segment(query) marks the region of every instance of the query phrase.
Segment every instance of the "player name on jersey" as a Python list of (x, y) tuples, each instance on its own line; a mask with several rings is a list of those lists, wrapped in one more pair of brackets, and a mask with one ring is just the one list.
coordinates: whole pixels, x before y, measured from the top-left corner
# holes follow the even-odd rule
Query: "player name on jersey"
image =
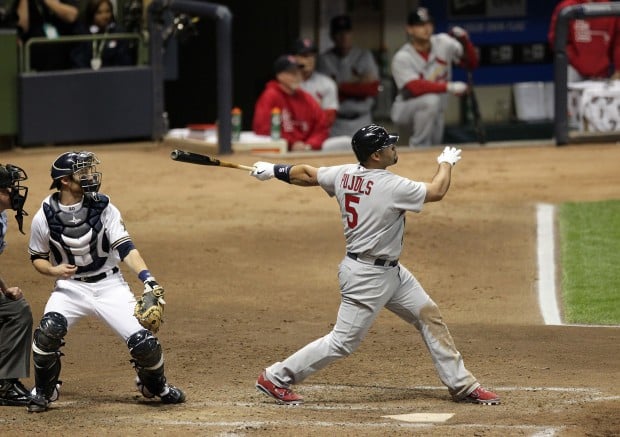
[(372, 180), (367, 180), (364, 178), (359, 176), (347, 174), (345, 173), (342, 177), (340, 184), (341, 188), (363, 194), (367, 195), (371, 193), (372, 187), (374, 183)]

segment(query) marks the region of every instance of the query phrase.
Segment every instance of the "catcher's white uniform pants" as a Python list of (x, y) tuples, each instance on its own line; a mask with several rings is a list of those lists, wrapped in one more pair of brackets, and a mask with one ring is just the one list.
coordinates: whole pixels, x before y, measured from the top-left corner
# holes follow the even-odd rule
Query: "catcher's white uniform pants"
[(457, 399), (465, 396), (479, 386), (475, 378), (465, 367), (461, 355), (456, 348), (447, 327), (442, 320), (439, 310), (414, 276), (402, 265), (390, 268), (365, 264), (345, 257), (339, 268), (339, 279), (341, 290), (341, 302), (335, 326), (329, 334), (307, 345), (283, 361), (274, 364), (266, 369), (268, 379), (280, 386), (285, 387), (300, 382), (337, 359), (347, 356), (356, 350), (367, 333), (379, 312), (384, 306), (398, 316), (418, 329), (430, 353), (436, 369), (443, 384), (447, 386), (451, 395)]
[(69, 328), (81, 318), (88, 315), (93, 315), (103, 320), (125, 341), (134, 333), (143, 329), (133, 314), (136, 300), (127, 283), (119, 272), (94, 283), (86, 283), (71, 279), (64, 280), (60, 279), (56, 281), (56, 285), (45, 307), (45, 313), (54, 311), (60, 313), (66, 317)]

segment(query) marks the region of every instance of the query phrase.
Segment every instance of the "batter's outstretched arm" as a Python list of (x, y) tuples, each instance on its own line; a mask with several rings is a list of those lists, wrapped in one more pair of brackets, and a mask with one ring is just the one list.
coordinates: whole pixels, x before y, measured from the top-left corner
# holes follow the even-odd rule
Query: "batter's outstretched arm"
[(445, 196), (449, 188), (451, 180), (451, 172), (452, 166), (448, 163), (443, 163), (439, 165), (438, 169), (431, 182), (426, 184), (426, 196), (424, 201), (425, 203), (439, 201)]
[(318, 186), (317, 173), (317, 168), (304, 164), (299, 164), (291, 167), (290, 172), (290, 183), (295, 185), (302, 186)]
[(442, 152), (437, 158), (439, 166), (437, 171), (430, 183), (426, 183), (426, 192), (425, 203), (429, 202), (440, 201), (445, 195), (450, 187), (452, 167), (461, 159), (461, 149), (457, 149), (453, 147), (446, 146)]
[(260, 180), (264, 181), (274, 177), (288, 183), (300, 186), (318, 186), (317, 173), (318, 169), (309, 165), (303, 164), (292, 165), (284, 164), (276, 164), (260, 161), (253, 164), (254, 170), (249, 174)]

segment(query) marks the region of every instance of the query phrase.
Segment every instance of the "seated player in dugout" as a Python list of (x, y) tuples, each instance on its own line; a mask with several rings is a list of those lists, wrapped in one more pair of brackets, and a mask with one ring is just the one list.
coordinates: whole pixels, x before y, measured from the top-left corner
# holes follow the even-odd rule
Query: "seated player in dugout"
[(255, 133), (261, 135), (271, 135), (272, 112), (276, 107), (280, 112), (280, 136), (287, 141), (289, 151), (298, 151), (321, 150), (323, 143), (328, 137), (327, 121), (324, 112), (314, 98), (301, 88), (302, 78), (301, 67), (293, 54), (279, 56), (274, 63), (274, 78), (267, 83), (264, 90), (259, 97), (255, 105), (252, 128)]
[(296, 57), (297, 62), (301, 65), (302, 80), (301, 87), (306, 91), (312, 95), (323, 110), (327, 119), (328, 128), (331, 128), (335, 120), (339, 108), (338, 91), (338, 87), (336, 83), (333, 79), (326, 75), (317, 71), (316, 66), (318, 51), (317, 47), (311, 39), (307, 38), (299, 38), (294, 42), (293, 51)]
[(317, 70), (335, 80), (338, 86), (339, 100), (339, 110), (330, 131), (331, 136), (345, 135), (351, 137), (360, 128), (372, 122), (372, 109), (379, 91), (379, 69), (370, 50), (356, 46), (353, 41), (353, 28), (351, 18), (347, 15), (337, 15), (330, 20), (330, 36), (334, 46), (319, 55), (317, 62)]
[(453, 64), (469, 69), (475, 69), (478, 65), (478, 55), (466, 31), (459, 27), (454, 27), (449, 34), (443, 33), (434, 34), (434, 23), (426, 8), (420, 7), (409, 13), (406, 26), (408, 41), (397, 51), (392, 60), (391, 70), (398, 92), (391, 109), (391, 119), (396, 125), (406, 127), (413, 133), (408, 142), (410, 147), (417, 146), (425, 147), (442, 144), (444, 129), (444, 113), (448, 103), (448, 92), (459, 97), (469, 91), (466, 83), (452, 80), (452, 68)]

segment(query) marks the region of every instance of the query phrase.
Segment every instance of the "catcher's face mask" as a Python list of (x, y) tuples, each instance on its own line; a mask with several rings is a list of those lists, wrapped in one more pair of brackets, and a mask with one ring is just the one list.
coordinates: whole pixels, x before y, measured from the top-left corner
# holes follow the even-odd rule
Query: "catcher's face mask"
[(102, 174), (96, 171), (96, 165), (100, 163), (94, 153), (85, 151), (79, 152), (68, 152), (60, 155), (52, 165), (51, 174), (53, 181), (49, 189), (60, 189), (60, 179), (64, 176), (69, 176), (75, 179), (82, 189), (85, 195), (94, 200), (98, 200), (98, 192), (101, 184)]
[[(96, 166), (93, 162), (93, 164), (84, 167), (74, 173), (73, 176), (80, 185), (86, 196), (90, 196), (94, 200), (98, 200), (98, 196), (97, 194), (101, 185), (101, 173), (96, 171)], [(97, 163), (100, 161), (96, 161)]]

